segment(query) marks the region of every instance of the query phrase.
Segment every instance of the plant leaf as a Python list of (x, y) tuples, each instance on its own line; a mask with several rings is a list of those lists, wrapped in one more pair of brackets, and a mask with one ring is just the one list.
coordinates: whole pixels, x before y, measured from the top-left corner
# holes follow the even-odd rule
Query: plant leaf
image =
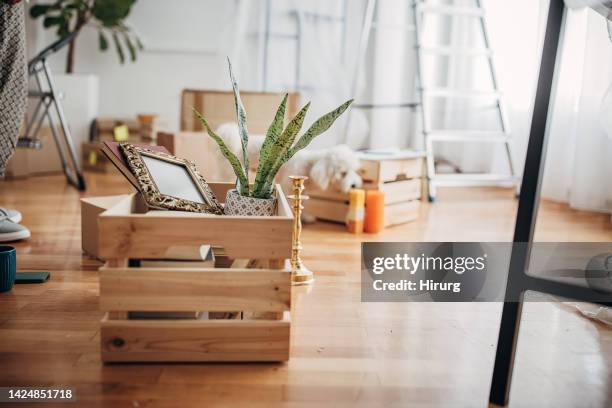
[(121, 64), (124, 64), (125, 61), (125, 57), (123, 49), (121, 45), (118, 37), (117, 32), (113, 31), (112, 37), (118, 54), (119, 58)]
[(306, 147), (313, 139), (329, 129), (336, 120), (336, 119), (340, 117), (352, 103), (354, 99), (350, 99), (334, 110), (324, 115), (314, 122), (304, 135), (302, 135), (295, 145), (288, 152), (287, 157), (284, 158), (284, 162), (290, 159), (298, 151)]
[(286, 107), (288, 98), (288, 94), (286, 94), (278, 108), (275, 116), (268, 130), (260, 151), (259, 164), (258, 164), (256, 177), (254, 185), (254, 190), (256, 191), (262, 187), (268, 173), (274, 164), (274, 160), (270, 154), (272, 148), (280, 136), (283, 130)]
[(109, 45), (108, 42), (108, 41), (102, 30), (99, 30), (99, 46), (100, 50), (105, 51), (107, 50)]
[(274, 143), (269, 154), (270, 160), (274, 160), (269, 172), (266, 175), (264, 183), (257, 186), (259, 188), (254, 192), (254, 196), (260, 198), (264, 198), (268, 197), (270, 193), (267, 187), (273, 180), (278, 170), (282, 164), (283, 159), (291, 147), (295, 139), (303, 124), (305, 117), (310, 106), (310, 102), (308, 102), (289, 123), (278, 139)]
[(353, 101), (352, 98), (332, 111), (324, 115), (314, 122), (306, 132), (306, 133), (302, 135), (294, 146), (289, 148), (281, 158), (276, 162), (274, 167), (268, 176), (261, 192), (261, 194), (266, 195), (271, 194), (273, 187), (274, 178), (282, 165), (288, 161), (293, 155), (310, 144), (313, 139), (329, 129), (336, 119), (343, 114)]
[[(247, 184), (248, 182), (249, 161), (248, 150), (248, 132), (246, 123), (247, 119), (246, 111), (245, 110), (240, 97), (240, 93), (237, 82), (233, 74), (231, 62), (228, 57), (228, 66), (234, 94), (235, 107), (236, 111), (238, 125), (241, 141), (243, 157), (244, 171), (247, 175)], [(248, 183), (247, 188), (248, 190)]]
[(45, 4), (35, 4), (30, 8), (29, 13), (32, 18), (36, 18), (44, 14), (51, 9), (51, 5)]
[(128, 49), (130, 56), (132, 62), (136, 61), (136, 49), (128, 33), (124, 32), (123, 33), (124, 40), (128, 48)]
[(60, 16), (46, 16), (43, 20), (43, 27), (48, 28), (54, 25), (58, 25), (61, 26), (67, 24), (66, 18), (62, 15), (58, 15)]
[(121, 21), (129, 15), (131, 8), (135, 2), (135, 0), (105, 0), (103, 1), (94, 1), (91, 10), (93, 16), (105, 27), (110, 28), (114, 28), (120, 25)]
[(240, 195), (248, 195), (248, 182), (239, 159), (227, 146), (224, 142), (222, 138), (213, 131), (204, 117), (194, 107), (192, 109), (205, 128), (208, 134), (218, 145), (223, 156), (229, 161), (239, 182)]

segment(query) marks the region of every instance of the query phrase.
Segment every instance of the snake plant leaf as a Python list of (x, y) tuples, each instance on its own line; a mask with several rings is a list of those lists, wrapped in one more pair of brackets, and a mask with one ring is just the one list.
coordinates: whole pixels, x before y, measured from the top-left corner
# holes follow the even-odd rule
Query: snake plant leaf
[(265, 176), (264, 183), (255, 185), (254, 196), (260, 198), (267, 198), (270, 193), (270, 189), (265, 187), (273, 183), (273, 180), (281, 165), (283, 159), (293, 144), (297, 135), (301, 128), (310, 105), (309, 101), (289, 123), (281, 135), (272, 147), (269, 157), (273, 162), (270, 169)]
[(260, 152), (259, 162), (254, 186), (256, 191), (258, 185), (262, 185), (265, 182), (266, 176), (274, 164), (274, 159), (270, 154), (273, 147), (283, 131), (286, 106), (288, 98), (288, 94), (285, 95), (267, 132), (262, 146)]
[(245, 110), (240, 97), (240, 93), (237, 82), (234, 76), (230, 59), (228, 57), (228, 64), (230, 77), (232, 84), (238, 125), (242, 148), (244, 169), (247, 179), (247, 190), (248, 188), (248, 175), (249, 167), (248, 144), (248, 132), (246, 123), (247, 119), (246, 111)]
[(284, 159), (283, 163), (290, 159), (298, 151), (309, 145), (312, 140), (330, 128), (336, 120), (336, 119), (340, 117), (352, 103), (354, 99), (350, 99), (332, 111), (324, 115), (312, 124), (305, 134), (301, 136), (295, 145), (289, 150), (287, 155)]
[(284, 164), (300, 150), (306, 147), (315, 138), (330, 128), (337, 118), (343, 114), (353, 101), (353, 99), (347, 101), (332, 111), (324, 115), (314, 122), (308, 130), (299, 139), (294, 146), (289, 148), (283, 155), (277, 159), (273, 168), (268, 174), (265, 185), (261, 187), (260, 195), (264, 197), (268, 196), (272, 192), (274, 185), (274, 179), (280, 168)]
[(248, 187), (248, 180), (244, 173), (241, 163), (237, 156), (227, 147), (222, 138), (213, 131), (204, 117), (194, 107), (192, 109), (205, 128), (208, 134), (218, 145), (222, 154), (230, 163), (239, 182), (238, 185), (240, 190), (240, 194), (245, 196), (249, 194)]

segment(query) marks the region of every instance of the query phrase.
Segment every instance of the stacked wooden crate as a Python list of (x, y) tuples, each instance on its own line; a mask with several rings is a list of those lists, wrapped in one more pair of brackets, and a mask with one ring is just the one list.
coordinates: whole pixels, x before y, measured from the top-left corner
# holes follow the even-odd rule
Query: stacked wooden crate
[[(146, 144), (152, 141), (142, 137), (140, 131), (140, 125), (136, 119), (126, 118), (96, 118), (91, 125), (89, 141), (82, 144), (81, 153), (82, 151), (82, 165), (84, 169), (89, 171), (106, 172), (111, 171), (114, 167), (101, 150), (103, 141), (127, 141), (133, 143), (142, 143)], [(117, 126), (123, 126), (127, 127), (126, 138), (117, 138), (114, 131)]]
[[(278, 208), (275, 217), (231, 217), (173, 211), (147, 211), (139, 195), (130, 196), (99, 215), (99, 254), (108, 262), (100, 270), (100, 309), (106, 313), (101, 323), (101, 357), (104, 362), (231, 361), (288, 361), (290, 341), (291, 273), (286, 261), (291, 256), (293, 221), (291, 208), (277, 185)], [(198, 248), (204, 244), (223, 249), (222, 254), (228, 258), (257, 260), (234, 267), (183, 267), (144, 267), (135, 261), (145, 259), (164, 259), (174, 246)], [(234, 187), (234, 183), (209, 183), (217, 197), (225, 197), (227, 190)], [(144, 313), (162, 318), (133, 318)], [(203, 311), (208, 318), (183, 318), (188, 315), (200, 316)]]
[[(423, 184), (422, 179), (424, 172), (424, 159), (419, 153), (401, 158), (362, 158), (360, 172), (364, 184), (363, 188), (367, 190), (379, 190), (385, 193), (385, 226), (397, 225), (418, 219)], [(333, 191), (323, 191), (311, 188), (306, 190), (310, 198), (305, 203), (305, 212), (322, 220), (344, 223), (348, 210), (348, 195)]]

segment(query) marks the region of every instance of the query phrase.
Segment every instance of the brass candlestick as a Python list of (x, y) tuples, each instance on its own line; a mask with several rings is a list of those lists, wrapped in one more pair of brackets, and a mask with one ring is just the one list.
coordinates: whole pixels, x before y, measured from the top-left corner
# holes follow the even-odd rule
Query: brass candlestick
[(292, 280), (292, 285), (304, 285), (311, 284), (314, 280), (313, 272), (308, 269), (302, 262), (300, 255), (302, 249), (301, 240), (302, 222), (301, 224), (302, 202), (310, 197), (301, 194), (304, 189), (304, 181), (309, 178), (305, 176), (289, 176), (293, 184), (293, 195), (287, 197), (293, 200), (293, 210), (294, 220), (292, 242), (292, 254), (291, 258)]

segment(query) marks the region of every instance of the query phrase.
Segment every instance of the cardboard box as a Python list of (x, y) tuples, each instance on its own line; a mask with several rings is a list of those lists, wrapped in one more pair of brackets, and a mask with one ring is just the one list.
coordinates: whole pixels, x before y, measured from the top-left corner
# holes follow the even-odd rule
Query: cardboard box
[(17, 148), (13, 155), (7, 164), (6, 174), (7, 178), (18, 178), (39, 175), (58, 173), (62, 172), (62, 166), (56, 144), (49, 127), (40, 127), (39, 136), (42, 145), (41, 149)]
[(98, 253), (98, 244), (99, 240), (98, 231), (98, 215), (110, 208), (130, 195), (116, 195), (114, 196), (92, 197), (81, 198), (81, 221), (82, 243), (82, 250), (89, 255), (98, 259), (103, 260)]
[[(182, 132), (169, 133), (161, 132), (157, 134), (157, 144), (164, 147), (172, 154), (178, 157), (187, 159), (195, 163), (199, 171), (207, 181), (224, 182), (231, 182), (235, 180), (230, 164), (218, 152), (218, 146), (210, 137), (203, 132)], [(230, 175), (229, 179), (223, 175)]]
[[(236, 116), (233, 91), (200, 90), (186, 89), (182, 91), (181, 104), (181, 131), (203, 131), (203, 126), (193, 112), (192, 107), (198, 110), (207, 120), (211, 127), (215, 129), (222, 124), (228, 122), (236, 122)], [(241, 99), (248, 116), (248, 128), (250, 132), (258, 134), (265, 134), (275, 115), (285, 93), (255, 92), (241, 91)], [(293, 118), (298, 111), (299, 93), (289, 93), (286, 114), (286, 118)]]

